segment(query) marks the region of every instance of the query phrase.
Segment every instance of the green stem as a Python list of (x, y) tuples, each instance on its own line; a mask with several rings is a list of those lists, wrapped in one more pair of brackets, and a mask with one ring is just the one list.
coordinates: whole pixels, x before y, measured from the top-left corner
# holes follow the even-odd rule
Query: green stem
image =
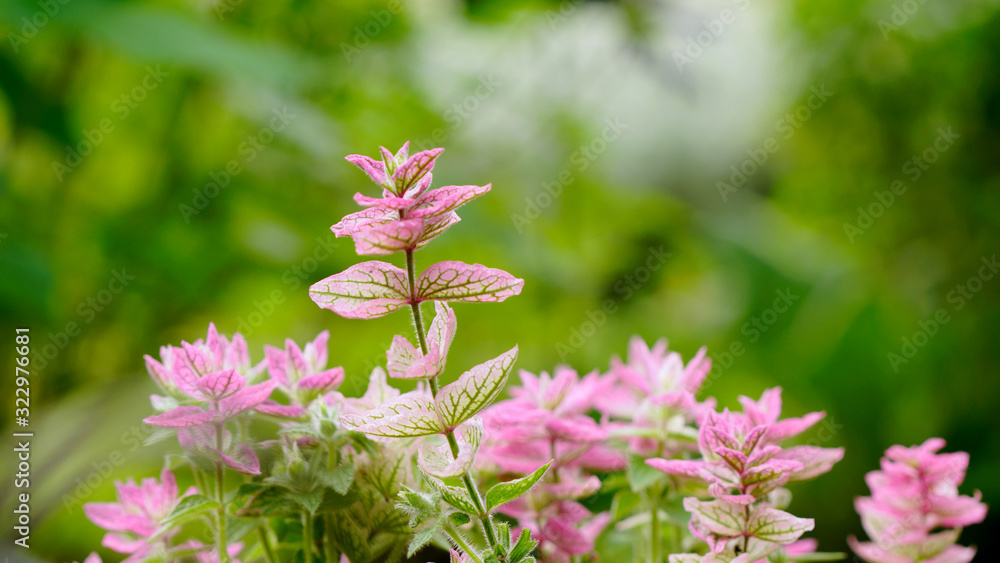
[[(227, 527), (225, 501), (225, 470), (221, 459), (216, 462), (215, 474), (216, 486), (216, 495), (218, 506), (217, 518), (218, 522), (218, 536), (217, 540), (218, 555), (220, 563), (227, 563), (229, 560), (227, 549)], [(220, 455), (223, 450), (223, 426), (220, 424), (216, 426), (216, 447)]]
[(304, 519), (303, 542), (304, 559), (305, 563), (313, 563), (313, 545), (314, 529), (313, 515), (307, 511), (303, 511)]
[(448, 535), (463, 552), (476, 563), (483, 563), (472, 549), (467, 545), (459, 532), (451, 526), (446, 526), (445, 530)]
[(268, 563), (276, 563), (278, 559), (276, 559), (268, 537), (268, 531), (262, 526), (257, 528), (256, 532), (264, 553), (265, 559)]
[[(410, 303), (416, 332), (421, 351), (425, 356), (428, 352), (421, 315), (417, 298), (415, 282), (415, 273), (414, 250), (406, 250), (406, 263), (410, 294)], [(477, 514), (483, 525), (490, 548), (495, 548), (497, 542), (491, 519), (486, 510), (476, 485), (468, 471), (463, 477), (463, 481), (477, 510)], [(459, 455), (459, 446), (451, 430), (444, 433), (454, 457)], [(439, 388), (436, 375), (428, 380), (431, 391), (432, 397), (437, 395)]]
[(651, 537), (651, 550), (650, 555), (652, 563), (659, 563), (661, 558), (660, 551), (660, 527), (657, 502), (653, 501), (651, 508), (651, 519), (650, 523)]

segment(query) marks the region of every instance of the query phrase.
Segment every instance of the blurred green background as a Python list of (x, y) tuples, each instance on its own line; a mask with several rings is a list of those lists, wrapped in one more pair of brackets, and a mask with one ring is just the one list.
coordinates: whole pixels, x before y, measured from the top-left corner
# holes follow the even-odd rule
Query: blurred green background
[[(1000, 281), (988, 265), (1000, 251), (1000, 2), (946, 0), (510, 2), (160, 0), (156, 1), (4, 0), (0, 5), (0, 326), (9, 343), (0, 355), (12, 367), (14, 327), (32, 327), (35, 374), (32, 381), (32, 556), (49, 561), (80, 560), (100, 543), (101, 531), (83, 518), (80, 502), (112, 499), (111, 480), (156, 474), (166, 445), (139, 449), (151, 385), (141, 359), (162, 345), (202, 337), (210, 320), (226, 333), (243, 330), (258, 361), (263, 346), (331, 330), (331, 360), (347, 368), (347, 392), (358, 393), (395, 333), (407, 333), (409, 320), (403, 313), (370, 322), (344, 320), (310, 302), (307, 285), (359, 261), (350, 241), (335, 240), (328, 227), (356, 208), (351, 194), (376, 192), (363, 174), (341, 158), (347, 153), (377, 154), (377, 145), (447, 148), (435, 170), (435, 185), (493, 183), (493, 192), (462, 210), (463, 221), (418, 255), (418, 265), (449, 258), (504, 268), (526, 279), (523, 295), (502, 304), (456, 306), (461, 324), (450, 366), (467, 367), (518, 342), (521, 368), (537, 372), (564, 361), (581, 370), (604, 369), (632, 334), (665, 338), (687, 357), (706, 344), (717, 363), (708, 391), (726, 406), (775, 384), (785, 388), (787, 416), (824, 408), (832, 424), (805, 437), (848, 452), (830, 475), (794, 488), (793, 513), (816, 518), (821, 550), (846, 550), (845, 536), (862, 533), (851, 503), (886, 446), (940, 436), (973, 456), (963, 493), (979, 488), (994, 510), (985, 524), (966, 530), (963, 541), (980, 545), (980, 561), (997, 560), (986, 530), (997, 528), (1000, 463), (997, 369)], [(3, 522), (10, 521), (12, 455), (4, 455)], [(6, 436), (13, 429), (12, 398), (0, 406)], [(13, 377), (7, 377), (4, 396), (13, 398)]]

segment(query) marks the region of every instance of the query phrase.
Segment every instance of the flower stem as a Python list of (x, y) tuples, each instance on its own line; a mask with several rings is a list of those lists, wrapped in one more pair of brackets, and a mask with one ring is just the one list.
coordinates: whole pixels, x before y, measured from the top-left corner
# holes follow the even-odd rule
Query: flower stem
[(450, 526), (446, 526), (445, 531), (456, 545), (471, 559), (476, 563), (482, 563), (478, 556), (466, 543), (459, 532), (454, 528)]
[(277, 563), (277, 559), (276, 559), (268, 537), (268, 531), (263, 527), (258, 527), (256, 532), (264, 553), (265, 559), (268, 563)]
[(660, 551), (660, 526), (657, 503), (655, 499), (651, 499), (651, 517), (650, 521), (651, 541), (651, 548), (650, 555), (651, 563), (660, 563), (661, 558)]
[[(416, 334), (422, 352), (425, 356), (428, 352), (416, 291), (414, 250), (406, 250), (406, 263), (410, 294), (410, 301)], [(483, 525), (488, 542), (491, 548), (495, 547), (497, 543), (495, 532), (492, 525), (492, 521), (484, 506), (482, 498), (470, 473), (463, 474), (463, 481), (470, 496), (477, 510), (477, 514)], [(444, 433), (454, 457), (459, 456), (459, 447), (451, 429)], [(431, 391), (432, 397), (437, 395), (439, 388), (436, 375), (428, 380)]]
[[(216, 489), (216, 495), (218, 506), (217, 518), (218, 520), (218, 534), (217, 543), (218, 555), (220, 563), (226, 563), (229, 561), (227, 548), (227, 527), (225, 501), (225, 472), (223, 463), (220, 458), (216, 463), (215, 471)], [(223, 427), (219, 423), (216, 427), (216, 448), (220, 456), (223, 449)]]
[(304, 559), (305, 563), (313, 563), (313, 553), (314, 521), (313, 516), (308, 510), (303, 512), (304, 519), (303, 542)]

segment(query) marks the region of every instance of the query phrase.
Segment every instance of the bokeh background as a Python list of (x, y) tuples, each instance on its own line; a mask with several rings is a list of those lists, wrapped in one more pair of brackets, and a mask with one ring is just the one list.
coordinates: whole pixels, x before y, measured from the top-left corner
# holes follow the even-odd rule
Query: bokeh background
[[(687, 357), (706, 344), (717, 364), (708, 391), (725, 406), (777, 384), (785, 389), (787, 416), (825, 409), (832, 424), (805, 437), (848, 452), (831, 474), (795, 488), (794, 513), (815, 518), (822, 550), (846, 550), (845, 536), (862, 533), (851, 503), (886, 446), (940, 436), (973, 456), (964, 492), (980, 489), (993, 509), (986, 523), (965, 531), (963, 541), (980, 545), (980, 561), (997, 560), (988, 530), (997, 528), (1000, 464), (997, 368), (1000, 282), (990, 265), (1000, 251), (1000, 7), (996, 0), (865, 0), (489, 1), (4, 0), (0, 5), (0, 333), (7, 335), (0, 357), (12, 373), (14, 327), (32, 328), (33, 558), (50, 561), (80, 560), (100, 543), (101, 531), (83, 518), (81, 502), (112, 499), (112, 480), (156, 474), (166, 446), (140, 447), (151, 385), (141, 355), (203, 335), (210, 320), (227, 333), (242, 330), (259, 360), (263, 345), (332, 330), (331, 357), (348, 370), (347, 391), (358, 393), (395, 333), (405, 333), (409, 320), (401, 314), (374, 321), (347, 321), (313, 305), (307, 286), (358, 261), (350, 241), (335, 240), (328, 227), (354, 208), (353, 193), (375, 191), (364, 175), (341, 158), (350, 153), (376, 154), (378, 145), (447, 148), (435, 170), (436, 185), (493, 183), (493, 192), (463, 209), (463, 222), (418, 255), (418, 264), (453, 258), (503, 268), (526, 279), (523, 295), (502, 304), (457, 306), (460, 326), (450, 366), (468, 366), (518, 342), (521, 369), (546, 370), (563, 361), (582, 371), (605, 368), (633, 334), (665, 338)], [(12, 455), (3, 455), (2, 521), (10, 520)], [(1, 427), (12, 432), (13, 376), (4, 378)]]

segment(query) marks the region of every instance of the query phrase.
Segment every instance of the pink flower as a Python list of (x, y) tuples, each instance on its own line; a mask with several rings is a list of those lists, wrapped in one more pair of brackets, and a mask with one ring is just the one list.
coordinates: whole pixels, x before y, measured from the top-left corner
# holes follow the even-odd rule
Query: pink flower
[(530, 529), (532, 533), (532, 538), (539, 541), (538, 549), (547, 563), (570, 563), (573, 556), (587, 554), (593, 552), (597, 538), (607, 526), (610, 521), (610, 513), (604, 512), (594, 515), (582, 505), (574, 501), (562, 500), (538, 506), (525, 496), (501, 506), (500, 511), (518, 520), (519, 527), (512, 532), (515, 537), (525, 528)]
[(276, 416), (295, 417), (305, 413), (305, 407), (309, 405), (316, 396), (335, 390), (343, 382), (345, 375), (342, 367), (326, 369), (328, 355), (327, 346), (329, 331), (323, 331), (312, 341), (301, 348), (292, 340), (288, 339), (284, 350), (270, 346), (265, 346), (266, 365), (272, 381), (276, 383), (278, 389), (291, 399), (292, 405), (282, 405), (270, 399), (254, 408), (259, 412)]
[(246, 339), (240, 334), (235, 332), (231, 341), (218, 333), (214, 323), (210, 323), (206, 339), (197, 339), (194, 343), (182, 342), (180, 347), (168, 346), (161, 347), (159, 362), (148, 355), (144, 357), (149, 374), (161, 389), (175, 398), (184, 399), (190, 398), (202, 400), (206, 397), (196, 383), (206, 374), (230, 370), (242, 377), (250, 376), (258, 372), (259, 368), (251, 367)]
[(346, 216), (331, 228), (337, 236), (350, 236), (354, 239), (358, 255), (380, 255), (422, 247), (459, 220), (455, 209), (490, 190), (490, 186), (447, 186), (428, 190), (432, 178), (431, 171), (436, 159), (444, 150), (439, 148), (420, 152), (412, 156), (408, 154), (408, 142), (394, 155), (381, 146), (383, 158), (381, 162), (363, 155), (351, 155), (346, 158), (367, 173), (371, 179), (383, 189), (382, 198), (372, 198), (357, 193), (354, 200), (367, 209)]
[[(123, 483), (116, 483), (118, 503), (88, 503), (84, 505), (84, 512), (93, 523), (109, 532), (104, 538), (102, 545), (119, 553), (131, 554), (127, 561), (139, 561), (157, 545), (166, 545), (167, 540), (173, 535), (174, 531), (168, 531), (157, 536), (162, 522), (178, 504), (179, 498), (176, 480), (172, 472), (164, 468), (159, 482), (152, 478), (144, 479), (139, 486), (131, 479)], [(194, 494), (198, 492), (192, 486), (183, 496)]]
[(971, 560), (975, 553), (974, 549), (956, 545), (961, 527), (981, 522), (986, 517), (987, 507), (980, 501), (981, 495), (977, 490), (972, 497), (958, 494), (958, 487), (964, 479), (970, 456), (965, 452), (937, 453), (946, 444), (941, 438), (931, 438), (921, 445), (908, 448), (896, 445), (889, 448), (881, 462), (881, 470), (868, 473), (865, 477), (873, 496), (856, 498), (855, 505), (866, 531), (873, 542), (860, 542), (854, 537), (849, 538), (852, 549), (862, 558), (872, 563), (908, 563), (912, 561), (926, 561), (963, 563)]

